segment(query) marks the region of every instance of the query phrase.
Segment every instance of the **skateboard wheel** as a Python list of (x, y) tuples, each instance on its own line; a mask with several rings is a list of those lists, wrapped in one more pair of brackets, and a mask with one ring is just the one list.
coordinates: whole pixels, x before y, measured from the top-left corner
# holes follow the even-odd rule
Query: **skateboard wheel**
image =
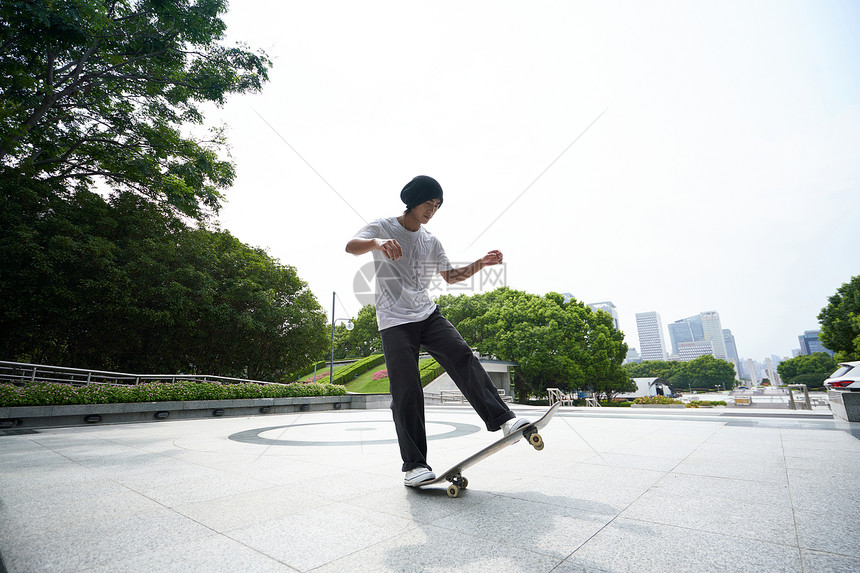
[(447, 493), (449, 497), (454, 498), (458, 497), (460, 491), (460, 487), (459, 487), (455, 484), (451, 484), (447, 489)]
[(530, 443), (535, 449), (541, 451), (544, 447), (544, 443), (541, 436), (538, 434), (534, 434), (529, 437)]
[(465, 477), (463, 478), (462, 479), (460, 485), (460, 489), (466, 489), (468, 486), (468, 481)]

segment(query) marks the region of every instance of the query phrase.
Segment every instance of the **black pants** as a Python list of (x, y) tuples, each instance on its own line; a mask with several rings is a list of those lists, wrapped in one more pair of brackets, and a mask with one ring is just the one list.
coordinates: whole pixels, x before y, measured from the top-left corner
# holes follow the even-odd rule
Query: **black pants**
[(459, 333), (437, 309), (431, 316), (423, 321), (396, 326), (380, 331), (390, 384), (392, 403), (391, 407), (403, 462), (402, 471), (408, 471), (417, 467), (431, 468), (427, 463), (427, 442), (425, 425), (424, 396), (419, 374), (419, 351), (422, 347), (444, 367), (462, 393), (485, 423), (489, 431), (498, 431), (504, 422), (516, 417), (501, 398), (488, 375)]

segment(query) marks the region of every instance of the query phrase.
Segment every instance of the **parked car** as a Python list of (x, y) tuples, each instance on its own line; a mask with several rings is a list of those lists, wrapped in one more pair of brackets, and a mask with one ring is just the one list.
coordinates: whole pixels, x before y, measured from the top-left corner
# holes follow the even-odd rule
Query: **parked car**
[(840, 390), (846, 390), (854, 392), (860, 392), (860, 361), (855, 361), (851, 362), (839, 363), (839, 369), (830, 375), (824, 382), (827, 389)]

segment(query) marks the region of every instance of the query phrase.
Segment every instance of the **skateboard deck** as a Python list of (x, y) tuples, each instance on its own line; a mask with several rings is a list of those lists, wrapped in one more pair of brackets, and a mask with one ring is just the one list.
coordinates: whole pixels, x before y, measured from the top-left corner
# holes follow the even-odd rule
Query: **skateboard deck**
[(468, 480), (462, 475), (463, 471), (491, 455), (524, 438), (537, 450), (542, 450), (544, 446), (543, 440), (538, 432), (546, 426), (561, 405), (560, 401), (551, 407), (540, 419), (523, 427), (500, 439), (460, 462), (441, 474), (436, 479), (417, 484), (413, 487), (419, 488), (432, 485), (446, 481), (451, 482), (446, 491), (451, 498), (457, 498), (460, 491), (467, 488)]

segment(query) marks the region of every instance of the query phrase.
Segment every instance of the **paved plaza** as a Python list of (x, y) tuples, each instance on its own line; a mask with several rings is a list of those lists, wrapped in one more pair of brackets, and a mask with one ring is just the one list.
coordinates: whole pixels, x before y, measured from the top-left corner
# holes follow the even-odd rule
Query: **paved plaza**
[[(405, 489), (389, 410), (355, 410), (30, 430), (0, 430), (0, 552), (5, 570), (11, 573), (160, 571), (253, 572), (500, 572), (665, 571), (835, 572), (860, 570), (860, 426), (831, 418), (826, 408), (812, 412), (742, 410), (594, 409), (565, 407), (542, 433), (547, 446), (539, 453), (523, 441), (467, 470), (469, 486), (456, 500), (448, 497), (443, 486), (422, 490)], [(430, 406), (427, 410), (431, 465), (439, 473), (495, 439), (468, 406)], [(514, 406), (518, 414), (538, 418), (544, 409)]]

